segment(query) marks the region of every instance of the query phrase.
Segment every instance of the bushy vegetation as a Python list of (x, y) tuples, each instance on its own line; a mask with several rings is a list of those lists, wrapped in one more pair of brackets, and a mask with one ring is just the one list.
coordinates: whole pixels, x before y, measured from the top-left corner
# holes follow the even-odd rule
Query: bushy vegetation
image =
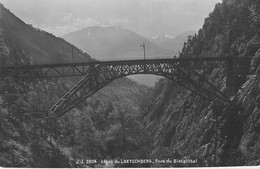
[[(206, 100), (185, 90), (182, 91), (169, 81), (162, 81), (157, 84), (157, 95), (153, 102), (147, 109), (143, 116), (143, 121), (151, 130), (157, 147), (162, 146), (172, 152), (176, 149), (184, 156), (199, 158), (200, 166), (214, 166), (255, 165), (259, 164), (259, 138), (257, 138), (259, 118), (259, 93), (258, 89), (259, 81), (259, 51), (260, 47), (259, 32), (260, 27), (259, 22), (260, 10), (260, 5), (259, 1), (253, 0), (223, 0), (223, 2), (216, 5), (214, 10), (205, 21), (203, 27), (193, 36), (189, 36), (179, 57), (253, 57), (251, 67), (252, 73), (256, 73), (256, 76), (246, 78), (241, 81), (241, 85), (235, 97), (232, 104), (224, 105), (214, 99), (214, 104)], [(184, 65), (195, 68), (202, 68), (199, 73), (224, 93), (227, 89), (225, 85), (225, 68), (224, 64), (219, 63), (219, 69), (213, 69), (214, 64), (203, 63), (197, 64)], [(220, 123), (214, 123), (214, 110)]]
[[(67, 114), (60, 118), (51, 119), (49, 109), (71, 86), (70, 84), (56, 79), (48, 80), (37, 80), (26, 83), (20, 80), (9, 77), (0, 79), (0, 166), (17, 167), (94, 167), (94, 164), (82, 164), (76, 161), (91, 159), (113, 159), (185, 158), (196, 158), (198, 163), (191, 166), (236, 165), (259, 165), (259, 77), (259, 54), (260, 42), (259, 38), (260, 20), (260, 2), (256, 0), (223, 0), (222, 4), (217, 4), (214, 11), (206, 18), (202, 29), (195, 36), (189, 36), (179, 57), (214, 57), (225, 56), (246, 57), (253, 56), (251, 69), (257, 75), (246, 80), (239, 90), (232, 104), (226, 105), (217, 102), (213, 104), (176, 84), (165, 79), (161, 79), (156, 85), (153, 96), (148, 92), (152, 89), (141, 86), (130, 80), (122, 79), (116, 84), (111, 84), (96, 95), (90, 98)], [(25, 59), (22, 50), (13, 50), (14, 46), (9, 47), (12, 37), (5, 38), (4, 32), (0, 32), (1, 63), (23, 64), (29, 62), (30, 58)], [(200, 73), (219, 89), (224, 92), (226, 88), (224, 74), (225, 69), (213, 70), (213, 65), (203, 63), (203, 65), (189, 65), (204, 68)], [(163, 167), (172, 165), (158, 164), (140, 164), (136, 165), (128, 164), (113, 164), (113, 167)], [(12, 53), (11, 60), (7, 60)], [(220, 121), (217, 125), (216, 118)], [(98, 167), (104, 167), (100, 163)]]
[[(14, 158), (9, 158), (3, 155), (1, 163), (1, 166), (9, 166), (26, 167), (30, 166), (43, 167), (58, 167), (63, 166), (59, 163), (64, 160), (68, 162), (63, 165), (68, 166), (73, 165), (73, 163), (68, 163), (70, 157), (74, 161), (82, 159), (97, 159), (134, 158), (142, 158), (149, 157), (149, 151), (151, 140), (150, 134), (138, 120), (139, 113), (118, 98), (113, 101), (92, 98), (83, 103), (71, 112), (60, 118), (50, 119), (50, 114), (49, 109), (70, 87), (61, 81), (49, 81), (45, 80), (41, 81), (37, 80), (30, 83), (21, 82), (11, 77), (3, 78), (0, 87), (1, 91), (0, 114), (0, 119), (1, 149), (7, 150), (7, 153), (14, 153)], [(17, 162), (13, 160), (21, 157), (26, 160), (22, 162)], [(16, 150), (19, 154), (15, 154)], [(56, 162), (53, 158), (57, 158)]]

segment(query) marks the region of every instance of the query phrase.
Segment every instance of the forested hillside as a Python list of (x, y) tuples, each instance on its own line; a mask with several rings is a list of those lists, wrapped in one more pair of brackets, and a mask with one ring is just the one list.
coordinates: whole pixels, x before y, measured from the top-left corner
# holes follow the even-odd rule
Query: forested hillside
[[(203, 27), (194, 36), (189, 36), (180, 54), (180, 58), (189, 57), (252, 57), (251, 68), (252, 75), (245, 77), (236, 93), (230, 93), (225, 85), (225, 65), (218, 65), (222, 69), (216, 69), (211, 65), (205, 65), (207, 67), (199, 72), (223, 93), (229, 93), (231, 103), (224, 103), (219, 100), (209, 101), (173, 82), (162, 78), (156, 85), (154, 89), (139, 85), (134, 81), (124, 78), (113, 82), (60, 118), (50, 118), (49, 108), (73, 86), (73, 81), (58, 79), (39, 79), (23, 81), (10, 77), (1, 78), (0, 83), (0, 167), (131, 167), (170, 167), (193, 166), (231, 166), (260, 165), (260, 113), (259, 109), (260, 87), (260, 52), (260, 0), (223, 0), (223, 2), (216, 5), (214, 10), (205, 21)], [(24, 23), (0, 4), (0, 49), (1, 65), (17, 64), (50, 63), (70, 61), (71, 57), (72, 45), (63, 40)], [(194, 160), (194, 163), (152, 163), (96, 163), (104, 159), (113, 161), (123, 159), (162, 159)], [(91, 60), (89, 56), (74, 47), (76, 61)], [(191, 68), (198, 65), (187, 65)]]
[[(16, 79), (11, 76), (5, 77), (1, 76), (0, 83), (0, 167), (60, 167), (64, 168), (75, 167), (89, 167), (90, 165), (78, 163), (82, 159), (115, 158), (119, 156), (142, 155), (147, 153), (147, 140), (150, 140), (149, 134), (138, 120), (138, 116), (143, 103), (149, 103), (153, 89), (139, 85), (134, 81), (124, 78), (118, 80), (110, 84), (67, 114), (61, 118), (50, 118), (50, 113), (49, 108), (53, 105), (74, 85), (75, 79), (30, 79), (22, 78)], [(26, 24), (14, 15), (0, 4), (0, 66), (13, 65), (56, 63), (72, 62), (72, 50), (75, 62), (86, 61), (91, 61), (90, 56), (62, 39)]]
[[(198, 159), (198, 166), (225, 166), (248, 165), (260, 165), (260, 144), (259, 131), (260, 121), (259, 100), (260, 96), (259, 79), (259, 58), (260, 54), (256, 51), (260, 48), (259, 34), (260, 26), (260, 1), (256, 0), (223, 0), (223, 2), (216, 5), (214, 10), (205, 21), (203, 28), (198, 31), (194, 36), (189, 36), (187, 43), (185, 43), (180, 57), (213, 57), (224, 56), (229, 57), (233, 56), (238, 57), (253, 57), (251, 67), (252, 72), (257, 75), (248, 76), (235, 95), (231, 97), (232, 103), (226, 105), (217, 100), (210, 102), (182, 88), (176, 84), (165, 79), (157, 83), (155, 90), (156, 96), (148, 109), (143, 112), (142, 118), (147, 128), (151, 130), (154, 139), (155, 153), (160, 152), (163, 154), (172, 153), (171, 157), (176, 158), (176, 152), (183, 157)], [(208, 69), (202, 73), (210, 82), (217, 86), (222, 92), (226, 92), (224, 72)]]
[(0, 7), (0, 57), (0, 63), (4, 65), (19, 64), (32, 64), (39, 63), (37, 64), (56, 63), (67, 62), (72, 61), (72, 51), (73, 49), (74, 62), (86, 61), (90, 61), (91, 59), (89, 55), (83, 52), (69, 43), (60, 38), (56, 37), (51, 34), (33, 27), (32, 25), (28, 25), (18, 18), (1, 4)]

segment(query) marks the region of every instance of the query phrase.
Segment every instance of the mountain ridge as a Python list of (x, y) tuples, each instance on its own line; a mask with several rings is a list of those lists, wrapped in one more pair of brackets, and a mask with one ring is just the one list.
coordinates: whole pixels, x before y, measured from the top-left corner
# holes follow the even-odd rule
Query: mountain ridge
[(63, 38), (81, 49), (87, 52), (92, 56), (97, 59), (116, 58), (122, 58), (143, 57), (143, 49), (139, 46), (144, 43), (146, 44), (146, 50), (147, 58), (151, 58), (158, 57), (156, 58), (165, 57), (170, 57), (169, 53), (163, 49), (159, 47), (148, 39), (130, 30), (124, 28), (118, 27), (99, 27), (89, 27), (64, 35)]
[[(142, 36), (130, 30), (120, 27), (105, 27), (96, 26), (92, 27), (89, 27), (76, 31), (67, 34), (63, 36), (63, 38), (76, 46), (90, 54), (94, 58), (100, 60), (109, 60), (132, 59), (144, 59), (144, 53), (143, 48), (139, 45), (145, 44), (146, 54), (146, 58), (172, 58), (176, 55), (181, 51), (183, 43), (188, 39), (184, 36), (191, 32), (178, 35), (171, 41), (168, 40), (163, 43), (159, 43), (155, 41), (152, 41), (148, 38)], [(130, 77), (142, 84), (149, 86), (154, 86), (155, 82), (158, 80), (158, 76), (144, 75), (138, 75)]]
[[(71, 111), (59, 119), (55, 118), (50, 119), (50, 107), (54, 104), (75, 85), (73, 77), (65, 78), (28, 79), (25, 77), (21, 79), (11, 75), (0, 79), (0, 167), (23, 167), (62, 168), (79, 167), (77, 160), (90, 157), (98, 158), (100, 153), (105, 158), (109, 152), (112, 155), (113, 151), (108, 152), (108, 147), (111, 147), (111, 142), (116, 144), (116, 148), (125, 147), (117, 143), (121, 141), (117, 136), (117, 132), (114, 127), (121, 129), (120, 123), (122, 122), (131, 129), (137, 127), (136, 131), (140, 131), (144, 128), (135, 120), (140, 110), (141, 104), (149, 101), (151, 89), (145, 86), (141, 86), (132, 80), (125, 78), (118, 79), (109, 84), (77, 106)], [(75, 57), (74, 62), (92, 61), (93, 59), (87, 54), (64, 40), (46, 32), (33, 27), (25, 23), (1, 5), (0, 8), (1, 12), (0, 25), (0, 66), (5, 65), (18, 66), (16, 65), (62, 63), (72, 62), (72, 50)], [(129, 137), (139, 142), (139, 137), (135, 138), (127, 132)], [(132, 145), (137, 146), (132, 141), (126, 140)], [(120, 122), (119, 117), (127, 119)], [(143, 148), (144, 141), (138, 147)], [(86, 164), (81, 167), (90, 167)]]
[[(260, 26), (260, 1), (248, 0), (224, 0), (216, 5), (214, 11), (209, 14), (198, 34), (189, 37), (180, 54), (181, 58), (190, 57), (188, 58), (217, 57), (223, 56), (230, 57), (253, 57), (251, 67), (254, 66), (256, 71), (256, 76), (246, 77), (242, 83), (230, 104), (226, 104), (216, 99), (211, 102), (207, 99), (200, 97), (194, 93), (184, 89), (175, 83), (166, 79), (159, 81), (155, 87), (156, 93), (153, 102), (149, 108), (143, 112), (142, 119), (148, 129), (151, 130), (156, 146), (155, 154), (162, 155), (172, 153), (172, 158), (176, 157), (176, 153), (189, 158), (196, 158), (198, 162), (197, 166), (258, 166), (260, 163), (260, 155), (259, 157), (260, 145), (259, 133), (260, 125), (260, 112), (259, 106), (260, 90), (259, 86), (260, 69), (259, 60), (260, 56), (257, 52), (260, 48), (260, 44), (257, 40), (260, 36), (259, 30)], [(225, 84), (225, 73), (219, 70), (210, 69), (199, 73), (220, 91), (224, 92), (228, 90)]]
[(178, 57), (178, 56), (182, 49), (185, 42), (188, 40), (188, 36), (191, 36), (195, 34), (197, 32), (193, 31), (185, 31), (185, 32), (175, 35), (175, 36), (167, 34), (158, 35), (154, 37), (150, 38), (152, 42), (156, 43), (159, 46), (170, 51), (173, 55)]
[(74, 49), (74, 56), (75, 61), (88, 61), (92, 60), (90, 56), (86, 53), (84, 53), (79, 49), (62, 39), (44, 31), (37, 28), (35, 28), (31, 25), (25, 23), (20, 19), (14, 15), (11, 11), (7, 9), (1, 4), (0, 6), (1, 10), (0, 17), (1, 42), (1, 46), (2, 50), (0, 51), (2, 54), (0, 59), (2, 62), (2, 64), (31, 64), (54, 63), (67, 62), (71, 61), (71, 55), (72, 46)]

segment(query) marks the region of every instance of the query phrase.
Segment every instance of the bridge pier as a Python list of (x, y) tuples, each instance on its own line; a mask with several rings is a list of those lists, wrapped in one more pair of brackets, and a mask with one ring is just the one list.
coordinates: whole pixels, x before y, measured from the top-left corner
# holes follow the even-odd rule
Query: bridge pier
[(229, 97), (235, 95), (238, 89), (238, 85), (237, 81), (238, 79), (238, 75), (236, 69), (236, 64), (233, 58), (231, 58), (227, 61), (227, 65), (226, 80), (226, 87), (225, 94)]
[(251, 57), (247, 57), (239, 58), (232, 57), (227, 60), (227, 64), (226, 81), (226, 88), (225, 93), (228, 97), (233, 96), (236, 94), (240, 87), (246, 80), (246, 76), (250, 74), (250, 71)]

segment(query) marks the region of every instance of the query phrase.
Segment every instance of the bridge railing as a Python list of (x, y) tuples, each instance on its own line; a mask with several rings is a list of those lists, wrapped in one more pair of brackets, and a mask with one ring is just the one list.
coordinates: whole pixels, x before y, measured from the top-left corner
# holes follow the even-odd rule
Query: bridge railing
[(168, 59), (177, 59), (177, 57), (147, 57), (144, 59), (144, 57), (140, 57), (136, 56), (138, 57), (124, 58), (103, 58), (96, 60), (99, 61), (103, 62), (112, 61), (125, 61), (138, 60), (153, 60)]
[(22, 69), (26, 67), (27, 68), (47, 68), (61, 66), (70, 66), (75, 65), (79, 66), (86, 65), (90, 65), (102, 63), (120, 62), (131, 61), (140, 61), (144, 62), (149, 61), (167, 61), (171, 60), (175, 62), (182, 61), (190, 61), (194, 62), (209, 61), (225, 61), (235, 59), (240, 59), (242, 58), (234, 57), (210, 57), (190, 58), (185, 58), (167, 57), (163, 57), (165, 58), (159, 57), (149, 57), (145, 59), (141, 57), (133, 57), (129, 58), (125, 58), (121, 59), (115, 58), (111, 58), (107, 59), (107, 58), (85, 62), (73, 62), (53, 63), (47, 63), (28, 65), (19, 65), (5, 66), (0, 68), (1, 69)]

